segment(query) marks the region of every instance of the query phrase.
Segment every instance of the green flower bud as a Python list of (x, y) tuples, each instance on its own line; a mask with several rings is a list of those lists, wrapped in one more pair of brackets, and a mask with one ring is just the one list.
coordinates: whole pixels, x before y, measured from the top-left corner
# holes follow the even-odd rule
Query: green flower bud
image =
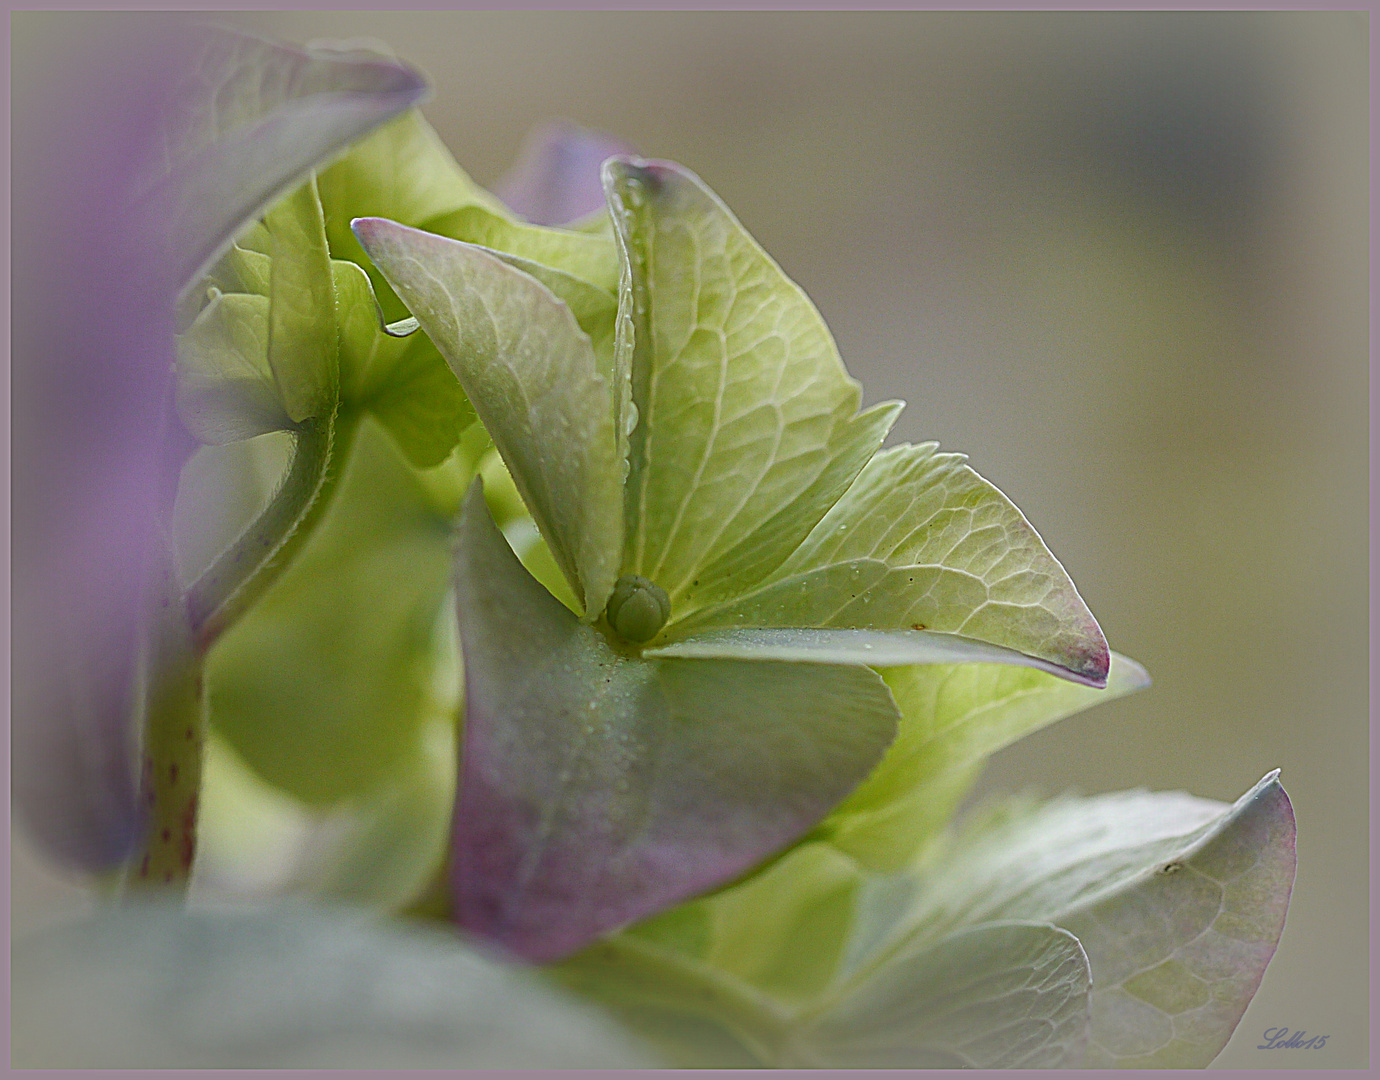
[(670, 612), (669, 598), (662, 588), (647, 578), (635, 575), (624, 575), (618, 579), (606, 608), (607, 621), (617, 633), (626, 640), (637, 643), (646, 642), (653, 638), (667, 622)]

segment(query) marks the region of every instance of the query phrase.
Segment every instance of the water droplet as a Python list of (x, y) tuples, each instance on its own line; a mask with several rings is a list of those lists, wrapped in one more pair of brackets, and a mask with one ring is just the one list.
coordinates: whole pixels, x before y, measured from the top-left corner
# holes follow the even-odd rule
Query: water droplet
[(627, 411), (625, 416), (624, 429), (625, 434), (630, 436), (637, 426), (640, 416), (638, 408), (634, 402), (630, 401), (627, 404)]

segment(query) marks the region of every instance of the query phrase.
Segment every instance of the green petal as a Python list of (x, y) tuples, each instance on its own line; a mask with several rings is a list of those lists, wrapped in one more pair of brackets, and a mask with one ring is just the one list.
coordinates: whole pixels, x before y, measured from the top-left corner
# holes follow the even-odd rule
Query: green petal
[(536, 279), (569, 308), (579, 326), (589, 337), (606, 370), (612, 372), (612, 353), (617, 311), (617, 301), (614, 293), (564, 271), (501, 250), (485, 247), (486, 251), (513, 267)]
[(817, 834), (874, 870), (894, 870), (909, 865), (948, 822), (988, 756), (1032, 732), (1072, 714), (1147, 686), (1150, 678), (1138, 663), (1114, 653), (1106, 690), (1085, 687), (1041, 671), (988, 663), (940, 664), (896, 668), (883, 673), (903, 715), (897, 740), (868, 779), (822, 824)]
[(1070, 579), (1016, 507), (954, 454), (938, 454), (934, 444), (893, 446), (874, 457), (843, 496), (784, 563), (757, 589), (687, 618), (679, 634), (719, 627), (848, 627), (880, 630), (919, 629), (958, 634), (1020, 651), (1099, 683), (1110, 665), (1105, 639)]
[(339, 374), (335, 295), (321, 209), (314, 181), (308, 181), (271, 208), (265, 219), (271, 234), (271, 256), (268, 361), (288, 415), (296, 422), (330, 413), (338, 402)]
[(1050, 925), (1006, 922), (963, 931), (936, 944), (894, 957), (847, 987), (814, 1018), (799, 1024), (782, 1056), (782, 1065), (799, 1067), (854, 1068), (1064, 1068), (1077, 1065), (1087, 1044), (1089, 1025), (1089, 964), (1075, 936)]
[(414, 467), (426, 470), (444, 461), (458, 444), (462, 432), (475, 420), (475, 414), (457, 378), (426, 334), (414, 331), (401, 336), (393, 326), (386, 329), (381, 323), (372, 285), (366, 274), (354, 263), (337, 261), (332, 264), (337, 298), (337, 319), (340, 330), (343, 402), (367, 408), (389, 431)]
[(211, 301), (177, 342), (176, 406), (179, 418), (190, 433), (205, 444), (218, 445), (292, 427), (268, 363), (269, 303), (266, 297), (243, 294), (222, 294)]
[[(476, 417), (455, 375), (424, 333), (403, 333), (382, 323), (373, 285), (365, 271), (352, 261), (332, 260), (330, 265), (334, 298), (334, 338), (338, 342), (339, 396), (343, 407), (365, 407), (386, 427), (414, 467), (428, 470), (446, 459), (458, 443), (460, 435)], [(273, 260), (265, 254), (236, 245), (216, 269), (215, 278), (224, 288), (268, 297)]]
[(803, 292), (787, 278), (716, 197), (695, 176), (673, 164), (618, 158), (605, 165), (605, 182), (625, 264), (620, 311), (618, 366), (630, 374), (634, 414), (627, 499), (628, 549), (622, 571), (653, 579), (670, 595), (673, 620), (753, 585), (775, 570), (840, 496), (879, 446), (900, 407), (892, 402), (859, 414), (860, 388), (845, 370), (823, 320)]
[(351, 222), (358, 217), (384, 217), (415, 227), (464, 207), (482, 206), (501, 213), (501, 203), (467, 176), (418, 109), (412, 109), (382, 126), (323, 172), (318, 179), (331, 254), (336, 258), (353, 262), (367, 269), (386, 319), (391, 322), (408, 314), (381, 273), (376, 269), (351, 229)]
[[(698, 960), (783, 1001), (798, 1004), (816, 999), (832, 980), (851, 928), (855, 893), (863, 878), (853, 860), (826, 844), (805, 842), (738, 883), (630, 929), (627, 934)], [(694, 942), (667, 940), (667, 928), (694, 918), (703, 923), (702, 940)]]
[(208, 740), (200, 800), (192, 903), (265, 903), (287, 895), (354, 904), (382, 912), (400, 912), (421, 899), (436, 879), (446, 852), (454, 798), (456, 694), (437, 694), (432, 716), (406, 760), (380, 784), (324, 809), (310, 807), (265, 782), (216, 734)]
[(615, 650), (600, 630), (583, 624), (526, 573), (498, 531), (477, 488), (466, 501), (459, 528), (456, 586), (466, 685), (465, 745), (452, 862), (452, 892), (460, 924), (531, 959), (549, 960), (566, 954), (602, 935), (736, 876), (798, 837), (844, 796), (875, 764), (894, 733), (895, 708), (879, 677), (865, 668), (716, 661), (646, 660)]
[(452, 367), (508, 467), (538, 527), (592, 621), (599, 615), (616, 579), (622, 547), (622, 464), (614, 431), (614, 387), (568, 307), (534, 279), (479, 248), (372, 218), (355, 223), (361, 239)]
[(659, 1060), (598, 1010), (563, 993), (537, 974), (487, 959), (446, 932), (413, 924), (382, 924), (345, 909), (298, 905), (289, 910), (236, 913), (185, 910), (168, 903), (141, 901), (105, 909), (89, 920), (62, 926), (19, 944), (13, 956), (12, 1064), (22, 1068), (215, 1069), (579, 1069), (652, 1068)]
[(428, 706), (450, 706), (443, 714), (438, 707), (422, 732), (409, 762), (380, 785), (326, 813), (309, 840), (309, 852), (293, 883), (292, 892), (327, 900), (357, 904), (376, 910), (397, 912), (418, 901), (437, 878), (446, 858), (455, 791), (457, 698), (428, 702)]
[[(826, 844), (805, 843), (741, 883), (648, 920), (554, 968), (561, 981), (605, 1004), (682, 1068), (771, 1066), (852, 1068), (1063, 1067), (1076, 1063), (1087, 1044), (1089, 975), (1086, 957), (1075, 936), (1049, 925), (991, 924), (911, 947), (858, 939), (868, 924), (856, 908), (860, 900), (875, 900), (876, 883)], [(863, 959), (839, 971), (845, 953), (858, 953)]]
[(1231, 806), (1175, 794), (1125, 793), (1086, 799), (1060, 799), (1034, 811), (989, 821), (955, 842), (952, 857), (934, 866), (905, 919), (913, 934), (930, 940), (963, 926), (994, 919), (1048, 920), (1077, 935), (1088, 955), (1093, 974), (1092, 1031), (1086, 1066), (1198, 1068), (1207, 1065), (1226, 1043), (1259, 984), (1281, 934), (1295, 871), (1294, 822), (1290, 804), (1274, 772)]
[(608, 232), (575, 231), (516, 222), (502, 212), (475, 205), (429, 219), (423, 223), (427, 231), (512, 255), (520, 259), (536, 263), (584, 282), (612, 297), (618, 286), (620, 269), (617, 250)]

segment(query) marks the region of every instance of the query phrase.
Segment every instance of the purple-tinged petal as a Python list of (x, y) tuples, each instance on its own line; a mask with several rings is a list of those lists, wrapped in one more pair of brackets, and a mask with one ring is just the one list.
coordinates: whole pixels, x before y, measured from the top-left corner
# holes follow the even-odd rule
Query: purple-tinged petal
[(495, 192), (509, 208), (534, 224), (549, 226), (566, 225), (603, 209), (605, 200), (600, 171), (603, 161), (612, 156), (633, 153), (629, 145), (611, 136), (589, 130), (568, 121), (557, 121), (541, 125), (530, 132), (514, 165), (495, 185)]
[(767, 662), (645, 659), (615, 650), (601, 631), (582, 623), (526, 572), (494, 525), (477, 484), (466, 501), (459, 527), (456, 585), (466, 684), (465, 740), (452, 855), (452, 893), (459, 924), (529, 960), (548, 961), (567, 955), (608, 932), (731, 879), (802, 835), (873, 768), (895, 733), (896, 709), (881, 680), (867, 668)]
[(152, 177), (139, 209), (152, 222), (167, 222), (173, 266), (180, 282), (194, 280), (225, 250), (241, 226), (292, 187), (306, 171), (331, 159), (364, 134), (423, 99), (428, 86), (417, 72), (381, 55), (324, 48), (299, 49), (240, 34), (198, 32), (181, 85), (165, 118), (169, 152), (166, 172)]
[(131, 62), (90, 68), (67, 99), (51, 95), (45, 107), (15, 119), (13, 532), (14, 794), (17, 813), (46, 847), (65, 860), (93, 868), (115, 864), (135, 841), (137, 822), (128, 722), (134, 689), (133, 658), (144, 569), (159, 540), (157, 531), (159, 443), (173, 360), (171, 304), (147, 235), (131, 229), (125, 208), (154, 148), (162, 103), (174, 82), (176, 57), (170, 39), (154, 34), (142, 42), (110, 42), (108, 56)]

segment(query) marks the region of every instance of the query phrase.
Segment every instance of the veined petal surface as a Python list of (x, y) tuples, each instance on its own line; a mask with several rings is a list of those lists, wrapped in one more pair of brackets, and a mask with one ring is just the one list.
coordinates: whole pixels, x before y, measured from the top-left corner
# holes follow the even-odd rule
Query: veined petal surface
[(622, 157), (605, 164), (605, 184), (623, 261), (616, 366), (631, 380), (630, 471), (627, 493), (628, 544), (622, 570), (654, 580), (670, 595), (673, 619), (753, 585), (778, 567), (840, 496), (879, 446), (901, 406), (890, 402), (859, 413), (861, 388), (847, 373), (819, 312), (697, 177), (675, 164)]
[(622, 545), (623, 467), (614, 426), (614, 387), (569, 308), (538, 281), (481, 248), (378, 219), (362, 219), (354, 226), (366, 249), (446, 358), (495, 443), (547, 543), (592, 621), (599, 615), (617, 577)]
[(677, 628), (678, 635), (721, 627), (846, 627), (877, 630), (912, 629), (953, 633), (1009, 648), (1046, 660), (1096, 684), (1105, 679), (1110, 661), (1105, 638), (1067, 574), (1023, 516), (1003, 494), (964, 464), (962, 455), (937, 453), (936, 443), (890, 447), (874, 456), (850, 487), (783, 564), (757, 587), (690, 616)]

